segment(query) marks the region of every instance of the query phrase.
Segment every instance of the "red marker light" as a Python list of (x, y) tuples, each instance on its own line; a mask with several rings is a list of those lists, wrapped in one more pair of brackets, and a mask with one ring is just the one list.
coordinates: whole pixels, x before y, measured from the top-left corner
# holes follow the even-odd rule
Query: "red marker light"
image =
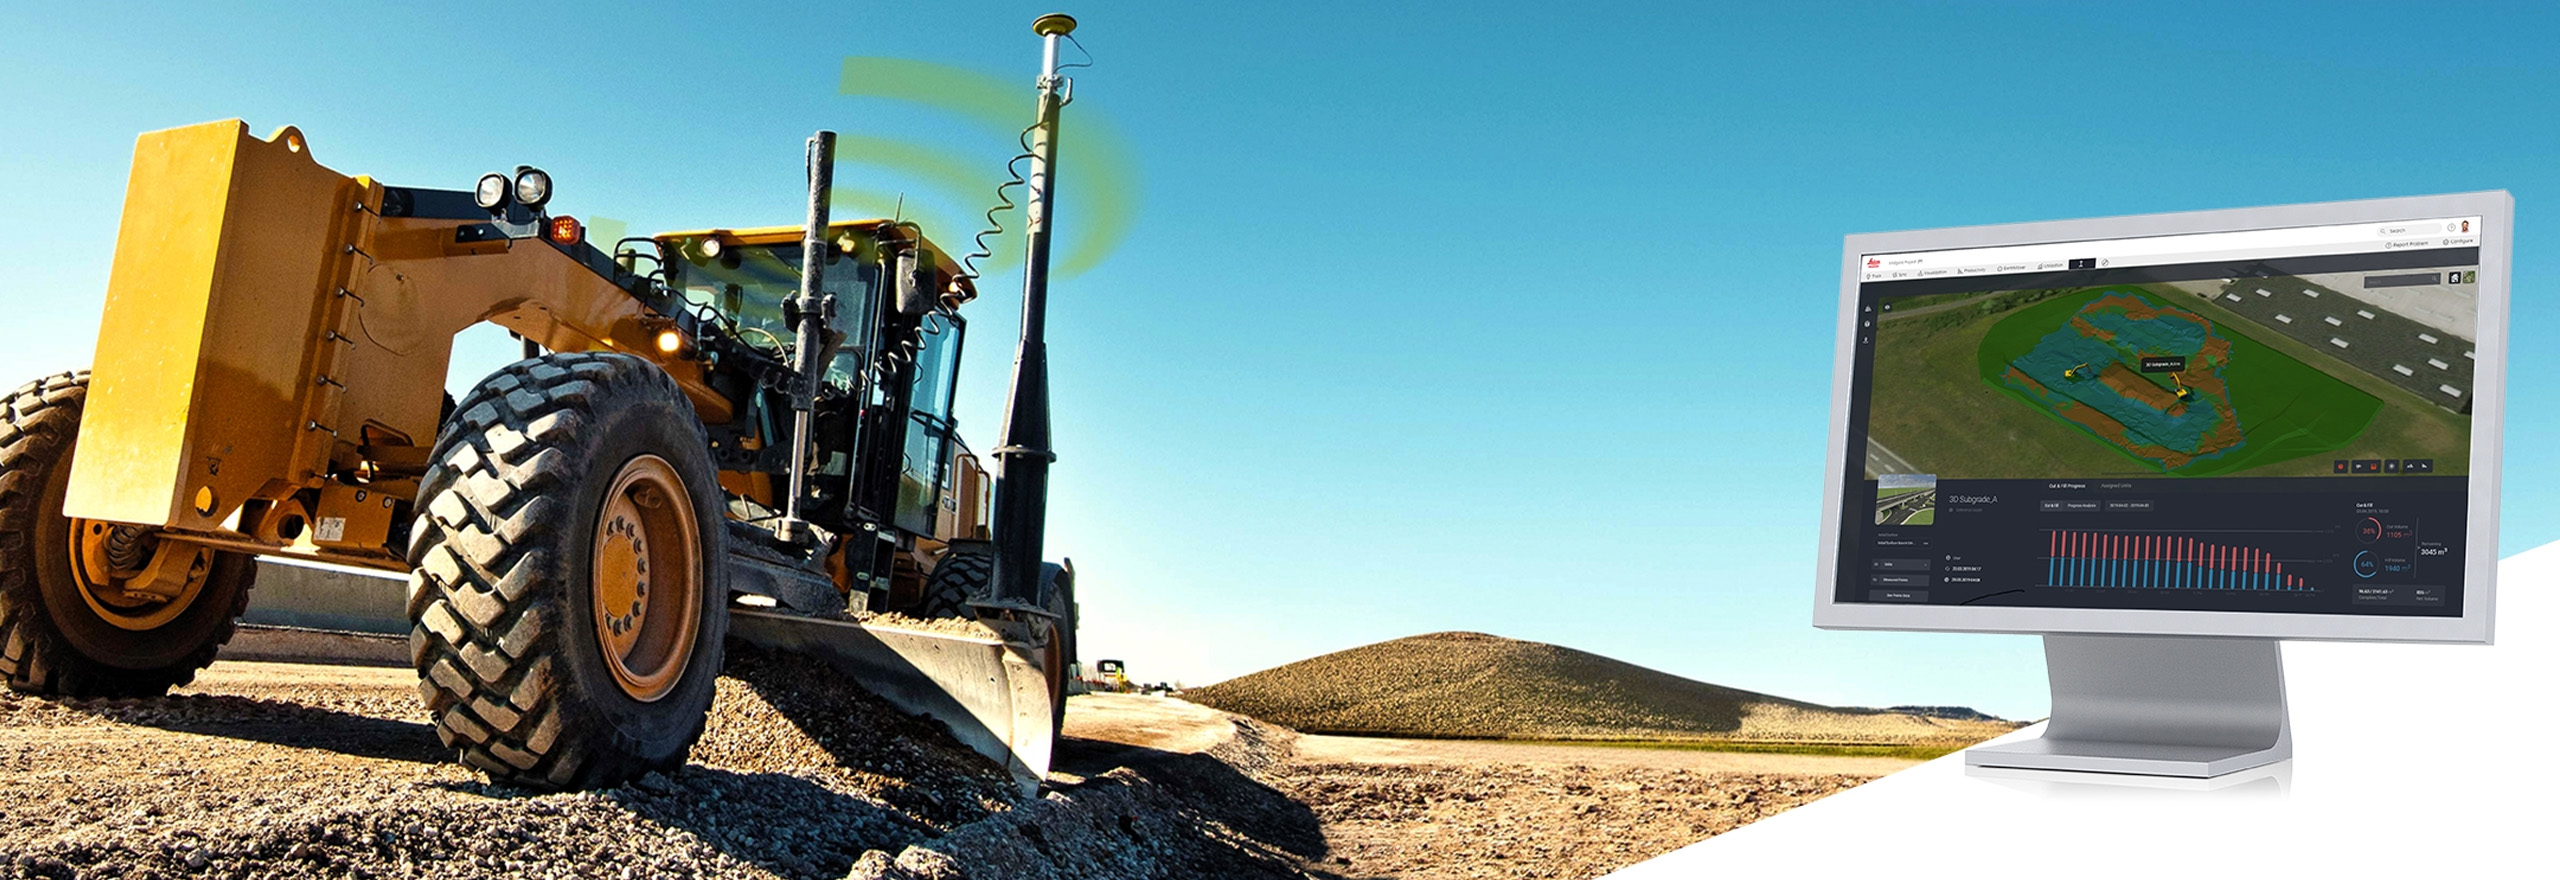
[(583, 241), (584, 230), (582, 226), (573, 216), (560, 216), (549, 219), (548, 237), (553, 243), (564, 246), (579, 244)]

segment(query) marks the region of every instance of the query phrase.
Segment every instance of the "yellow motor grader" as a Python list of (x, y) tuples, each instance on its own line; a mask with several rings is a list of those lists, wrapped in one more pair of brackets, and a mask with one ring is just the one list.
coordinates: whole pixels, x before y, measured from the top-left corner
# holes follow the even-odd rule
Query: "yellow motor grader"
[[(260, 554), (407, 573), (412, 655), (439, 738), (496, 781), (547, 789), (603, 786), (681, 763), (702, 730), (728, 636), (820, 655), (903, 707), (933, 715), (1031, 785), (1045, 772), (1074, 655), (1073, 571), (1040, 561), (1049, 448), (1044, 333), (1052, 164), (1063, 91), (1055, 49), (1074, 21), (1052, 14), (1034, 25), (1048, 47), (1029, 151), (1025, 325), (994, 479), (954, 434), (951, 409), (974, 273), (907, 222), (829, 219), (833, 134), (809, 141), (809, 214), (801, 226), (698, 230), (592, 245), (575, 217), (552, 212), (550, 176), (529, 166), (486, 176), (470, 191), (403, 187), (330, 171), (293, 127), (260, 139), (237, 119), (148, 133), (138, 140), (93, 367), (29, 382), (0, 401), (0, 674), (17, 691), (66, 696), (158, 696), (209, 664), (245, 606)], [(441, 390), (456, 333), (486, 321), (522, 337), (526, 354), (455, 400)], [(901, 618), (972, 618), (984, 626), (883, 623)]]

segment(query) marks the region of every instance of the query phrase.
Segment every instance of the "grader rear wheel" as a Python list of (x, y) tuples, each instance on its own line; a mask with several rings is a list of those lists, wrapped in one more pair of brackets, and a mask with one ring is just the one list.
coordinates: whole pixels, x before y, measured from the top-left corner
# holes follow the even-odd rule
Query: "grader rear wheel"
[[(1054, 615), (1037, 644), (1052, 703), (1053, 742), (1063, 726), (1069, 674), (1076, 657), (1077, 616), (1073, 570), (1053, 563), (1042, 563), (1040, 590), (1043, 609)], [(992, 600), (994, 593), (995, 546), (984, 542), (956, 543), (945, 553), (928, 576), (928, 587), (917, 616), (975, 618), (976, 612), (968, 603)]]
[(495, 781), (541, 789), (597, 788), (681, 764), (706, 721), (727, 626), (723, 507), (702, 426), (687, 399), (659, 367), (622, 354), (552, 354), (512, 364), (483, 382), (464, 399), (439, 438), (422, 490), (412, 546), (412, 655), (439, 737)]
[(88, 381), (86, 373), (65, 373), (23, 386), (0, 400), (0, 676), (15, 690), (59, 696), (156, 696), (192, 680), (231, 636), (256, 574), (253, 558), (161, 539), (148, 527), (71, 519), (62, 513)]
[(1043, 563), (1043, 607), (1056, 617), (1047, 641), (1043, 646), (1043, 659), (1050, 689), (1053, 719), (1053, 751), (1062, 732), (1065, 718), (1065, 701), (1069, 693), (1068, 678), (1076, 660), (1078, 612), (1074, 594), (1074, 575), (1072, 569)]
[(954, 544), (946, 550), (927, 577), (925, 590), (912, 614), (922, 618), (955, 618), (975, 619), (976, 614), (969, 603), (991, 598), (994, 563), (993, 547), (983, 542), (963, 542)]

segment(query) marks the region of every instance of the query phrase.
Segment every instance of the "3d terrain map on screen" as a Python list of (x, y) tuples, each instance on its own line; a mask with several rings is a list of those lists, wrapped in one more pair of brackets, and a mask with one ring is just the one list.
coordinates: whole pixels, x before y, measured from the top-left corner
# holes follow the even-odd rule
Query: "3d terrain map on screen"
[[(2307, 475), (2332, 473), (2335, 460), (2374, 454), (2435, 456), (2437, 473), (2460, 473), (2467, 457), (2467, 410), (2453, 385), (2431, 400), (2399, 361), (2442, 365), (2444, 358), (2370, 356), (2331, 336), (2344, 355), (2319, 350), (2318, 340), (2349, 319), (2386, 321), (2373, 305), (2337, 295), (2306, 279), (2234, 279), (2197, 285), (2131, 284), (2084, 288), (1946, 294), (1899, 299), (1878, 324), (1867, 461), (1870, 476), (1922, 472), (1958, 479), (2129, 476)], [(2467, 340), (2414, 335), (2443, 342), (2447, 357), (2466, 357)], [(2285, 288), (2293, 297), (2279, 299), (2270, 286)]]
[[(2073, 423), (2133, 457), (2173, 472), (2212, 464), (2245, 446), (2224, 378), (2233, 345), (2200, 316), (2159, 305), (2140, 295), (2101, 292), (2032, 308), (1996, 325), (1980, 350), (1983, 373), (2045, 411)], [(2029, 338), (2045, 326), (2054, 307), (2086, 300), (2060, 328)], [(2014, 351), (2022, 341), (2031, 345), (2023, 352)]]

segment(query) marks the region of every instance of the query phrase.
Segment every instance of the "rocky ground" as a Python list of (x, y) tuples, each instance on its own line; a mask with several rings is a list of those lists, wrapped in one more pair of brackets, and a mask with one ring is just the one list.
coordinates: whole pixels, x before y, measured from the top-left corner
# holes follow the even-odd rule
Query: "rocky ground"
[(647, 877), (841, 877), (864, 852), (936, 836), (1008, 807), (1009, 784), (997, 769), (859, 690), (780, 686), (818, 673), (795, 660), (740, 650), (721, 682), (712, 720), (688, 767), (609, 791), (543, 795), (487, 785), (438, 746), (407, 671), (254, 664), (219, 664), (183, 693), (157, 700), (47, 701), (12, 694), (0, 698), (0, 874), (44, 877), (509, 877), (592, 876)]
[(1540, 751), (1542, 747), (1334, 740), (1300, 758), (1294, 732), (1170, 699), (1120, 695), (1077, 697), (1052, 785), (1035, 801), (1018, 798), (1001, 772), (937, 730), (796, 659), (736, 648), (704, 739), (686, 768), (607, 791), (544, 795), (487, 785), (438, 747), (406, 670), (223, 662), (182, 693), (153, 701), (54, 701), (0, 693), (0, 877), (98, 878), (445, 877), (973, 878), (1230, 877), (1590, 877), (1835, 790), (1896, 766), (1890, 762), (1750, 765), (1757, 756), (1650, 755), (1614, 763), (1589, 761), (1591, 749)]

